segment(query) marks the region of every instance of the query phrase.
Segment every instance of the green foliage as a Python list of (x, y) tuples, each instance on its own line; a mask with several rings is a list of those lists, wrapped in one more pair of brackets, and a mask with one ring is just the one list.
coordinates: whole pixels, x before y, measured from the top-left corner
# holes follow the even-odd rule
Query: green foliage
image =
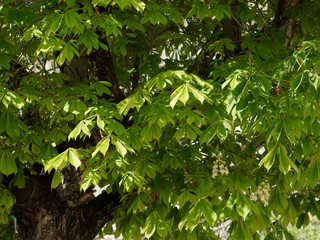
[[(319, 192), (320, 168), (319, 136), (320, 126), (319, 84), (320, 80), (319, 1), (306, 1), (281, 13), (281, 17), (291, 18), (295, 26), (293, 36), (285, 36), (275, 8), (265, 1), (142, 1), (138, 0), (40, 1), (3, 1), (0, 6), (0, 238), (8, 239), (12, 236), (10, 215), (16, 198), (10, 191), (11, 184), (19, 188), (25, 188), (25, 174), (40, 174), (36, 168), (41, 165), (45, 174), (52, 176), (51, 191), (62, 186), (64, 168), (71, 167), (82, 172), (82, 180), (79, 191), (85, 192), (92, 186), (108, 187), (106, 191), (121, 194), (121, 206), (113, 210), (114, 219), (100, 231), (110, 233), (112, 224), (116, 223), (116, 236), (123, 235), (124, 239), (141, 239), (142, 235), (151, 239), (215, 239), (216, 235), (213, 229), (226, 220), (232, 221), (228, 231), (231, 239), (258, 239), (261, 232), (265, 232), (265, 239), (291, 239), (286, 227), (290, 224), (300, 227), (309, 225), (309, 212), (320, 218)], [(77, 78), (78, 71), (72, 71), (85, 57), (88, 69), (85, 77)], [(227, 31), (227, 24), (239, 27), (239, 40), (233, 39)], [(112, 76), (103, 76), (99, 73), (102, 68), (107, 70)], [(98, 63), (109, 56), (113, 57), (101, 67)], [(68, 145), (62, 150), (58, 147)]]

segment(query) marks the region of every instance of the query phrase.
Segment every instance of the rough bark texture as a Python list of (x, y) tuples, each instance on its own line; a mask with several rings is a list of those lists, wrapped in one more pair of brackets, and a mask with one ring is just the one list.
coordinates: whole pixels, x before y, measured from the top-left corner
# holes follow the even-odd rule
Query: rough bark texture
[(286, 37), (285, 41), (284, 46), (287, 47), (290, 45), (290, 40), (293, 36), (295, 23), (290, 17), (291, 16), (282, 16), (284, 15), (284, 11), (288, 8), (297, 6), (300, 2), (300, 0), (279, 0), (278, 4), (277, 11), (275, 18), (277, 26), (278, 29), (284, 31)]
[[(119, 102), (125, 98), (124, 94), (121, 92), (113, 63), (113, 59), (110, 51), (105, 51), (104, 49), (100, 48), (99, 49), (92, 52), (89, 56), (90, 61), (92, 65), (91, 67), (93, 70), (93, 75), (97, 77), (100, 81), (107, 81), (111, 83), (112, 84), (111, 91), (111, 95), (113, 98), (114, 102)], [(108, 46), (108, 42), (104, 39), (99, 40)]]
[[(234, 50), (232, 51), (226, 48), (224, 49), (225, 59), (230, 59), (228, 58), (232, 57), (241, 52), (241, 36), (242, 30), (240, 25), (239, 24), (240, 20), (237, 21), (235, 18), (228, 19), (230, 18), (225, 18), (220, 22), (222, 23), (223, 33), (225, 37), (231, 39), (232, 43), (236, 46)], [(234, 11), (240, 3), (238, 1), (234, 1), (231, 5), (232, 10)]]
[(111, 210), (119, 204), (119, 198), (117, 194), (109, 194), (103, 193), (94, 199), (92, 190), (88, 190), (85, 194), (79, 192), (80, 175), (78, 171), (74, 172), (69, 169), (69, 178), (64, 178), (65, 182), (58, 189), (50, 190), (51, 180), (51, 176), (47, 175), (30, 176), (26, 178), (26, 188), (21, 190), (12, 189), (17, 198), (17, 202), (14, 207), (14, 211), (18, 224), (18, 239), (25, 240), (63, 240), (78, 239), (89, 240), (94, 239), (98, 232), (108, 221), (112, 219)]

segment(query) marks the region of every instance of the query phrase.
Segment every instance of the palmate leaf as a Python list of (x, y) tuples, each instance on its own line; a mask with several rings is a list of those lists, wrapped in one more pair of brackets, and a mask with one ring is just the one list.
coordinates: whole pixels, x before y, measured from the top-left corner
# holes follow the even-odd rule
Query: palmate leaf
[(191, 85), (187, 83), (184, 84), (180, 86), (171, 94), (170, 99), (171, 100), (169, 105), (173, 108), (174, 108), (178, 101), (180, 101), (185, 105), (187, 101), (189, 98), (189, 92), (191, 92), (197, 100), (199, 100), (202, 104), (205, 99), (210, 103), (212, 102), (207, 96), (195, 88)]
[(50, 172), (53, 168), (57, 170), (59, 169), (63, 169), (66, 166), (71, 163), (75, 168), (77, 168), (81, 165), (80, 154), (79, 150), (72, 148), (70, 148), (66, 150), (45, 163), (45, 171), (46, 171)]

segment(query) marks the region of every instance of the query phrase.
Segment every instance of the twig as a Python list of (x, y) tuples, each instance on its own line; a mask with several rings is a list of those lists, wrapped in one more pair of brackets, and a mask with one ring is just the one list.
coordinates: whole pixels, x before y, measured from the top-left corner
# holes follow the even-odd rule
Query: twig
[[(44, 81), (49, 85), (58, 89), (60, 89), (60, 87), (59, 87), (55, 84), (51, 82), (50, 81), (39, 74), (35, 73), (37, 72), (31, 72), (34, 74), (38, 77)], [(11, 60), (16, 63), (20, 65), (26, 69), (30, 70), (25, 64), (17, 60), (12, 57), (11, 56)]]
[(259, 7), (259, 4), (257, 0), (255, 2), (256, 7), (258, 10), (262, 18), (264, 25), (265, 23), (266, 30), (268, 33), (268, 26), (264, 17), (263, 13)]
[(2, 2), (4, 3), (0, 3), (0, 6), (2, 6), (6, 4), (8, 5), (9, 4), (17, 2), (30, 2), (31, 4), (32, 0), (12, 0), (7, 3)]
[(233, 14), (231, 14), (232, 19), (243, 29), (246, 30), (248, 29), (245, 29), (245, 28)]
[(150, 54), (152, 54), (152, 52), (154, 44), (154, 34), (155, 28), (153, 25), (152, 30), (151, 43), (150, 50)]

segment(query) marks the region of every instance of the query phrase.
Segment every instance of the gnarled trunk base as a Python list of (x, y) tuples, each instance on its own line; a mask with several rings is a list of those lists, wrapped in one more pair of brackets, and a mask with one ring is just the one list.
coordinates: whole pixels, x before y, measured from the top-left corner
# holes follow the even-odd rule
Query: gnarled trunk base
[(112, 208), (117, 205), (119, 201), (118, 196), (110, 194), (103, 193), (94, 199), (91, 191), (81, 194), (77, 205), (75, 201), (67, 201), (63, 196), (62, 192), (71, 193), (67, 186), (61, 186), (60, 189), (51, 191), (51, 177), (47, 175), (40, 175), (38, 176), (31, 176), (26, 179), (26, 188), (15, 192), (17, 198), (17, 202), (14, 207), (14, 213), (17, 218), (18, 232), (18, 239), (25, 240), (89, 240), (94, 239), (100, 229), (112, 218), (111, 213)]

